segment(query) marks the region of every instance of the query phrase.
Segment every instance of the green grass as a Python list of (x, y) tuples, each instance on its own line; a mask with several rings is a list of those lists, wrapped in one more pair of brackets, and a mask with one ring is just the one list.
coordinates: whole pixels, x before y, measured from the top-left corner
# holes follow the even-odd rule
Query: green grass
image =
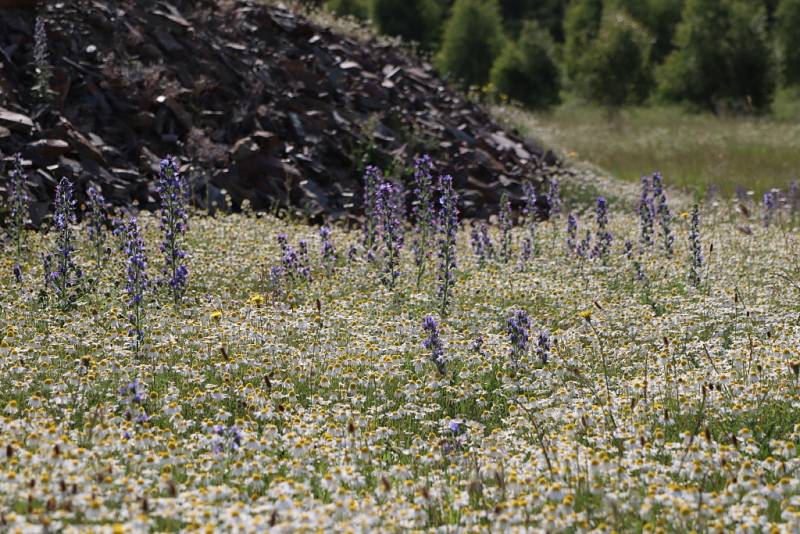
[(800, 176), (800, 107), (796, 92), (783, 91), (776, 100), (773, 115), (768, 117), (736, 117), (693, 114), (676, 107), (649, 107), (627, 108), (612, 117), (603, 109), (576, 104), (567, 104), (550, 113), (525, 113), (499, 109), (498, 114), (526, 134), (559, 151), (569, 159), (590, 162), (616, 177), (632, 181), (655, 171), (661, 171), (670, 185), (701, 193), (715, 186), (725, 197), (734, 194), (738, 185), (760, 194), (772, 188), (787, 188), (790, 181)]

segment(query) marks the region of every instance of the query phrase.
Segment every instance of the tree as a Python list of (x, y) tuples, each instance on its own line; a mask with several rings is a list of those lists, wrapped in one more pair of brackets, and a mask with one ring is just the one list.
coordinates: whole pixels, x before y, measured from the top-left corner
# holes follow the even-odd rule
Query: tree
[(491, 80), (499, 92), (530, 108), (547, 108), (560, 103), (560, 73), (554, 57), (554, 43), (549, 33), (534, 21), (528, 21), (523, 24), (517, 41), (508, 41), (493, 67), (491, 73)]
[(763, 5), (755, 7), (747, 0), (687, 0), (676, 34), (676, 49), (667, 58), (658, 73), (660, 91), (667, 99), (686, 102), (709, 110), (764, 111), (771, 105), (775, 83), (774, 60), (766, 29), (766, 15)]
[(616, 108), (627, 103), (639, 103), (647, 98), (652, 82), (649, 56), (652, 37), (642, 26), (624, 13), (619, 12), (604, 16), (598, 36), (589, 43), (587, 51), (581, 56), (575, 75), (575, 86), (579, 94), (586, 99), (611, 108)]
[(488, 81), (490, 70), (495, 59), (502, 49), (504, 40), (500, 15), (497, 0), (456, 0), (450, 17), (445, 26), (441, 49), (436, 58), (436, 64), (443, 71), (452, 75), (467, 85), (483, 85)]
[(781, 0), (775, 15), (776, 21), (776, 34), (779, 54), (781, 61), (783, 80), (787, 85), (800, 84), (800, 0)]
[(567, 1), (561, 0), (500, 0), (501, 13), (506, 30), (514, 37), (518, 37), (526, 20), (534, 20), (542, 27), (547, 30), (556, 42), (563, 42), (564, 37), (563, 30), (563, 19)]
[(443, 11), (441, 4), (435, 0), (371, 0), (371, 14), (373, 19), (382, 33), (401, 37), (408, 40), (417, 42), (428, 48), (432, 46), (438, 38), (442, 21)]
[(664, 59), (673, 49), (673, 39), (676, 28), (681, 19), (681, 13), (685, 0), (611, 0), (610, 5), (617, 11), (623, 11), (627, 13), (653, 35), (654, 41), (651, 48), (651, 59), (654, 64), (661, 63)]
[(565, 41), (563, 59), (566, 76), (571, 81), (575, 80), (582, 56), (588, 51), (589, 45), (599, 32), (603, 13), (603, 5), (602, 0), (575, 0), (569, 6), (566, 12), (563, 24)]

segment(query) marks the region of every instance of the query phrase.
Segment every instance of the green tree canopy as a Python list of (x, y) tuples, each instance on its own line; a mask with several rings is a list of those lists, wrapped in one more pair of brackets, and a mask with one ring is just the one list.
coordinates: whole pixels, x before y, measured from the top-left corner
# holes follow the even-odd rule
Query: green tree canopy
[(682, 101), (711, 110), (766, 111), (770, 106), (775, 86), (774, 58), (766, 28), (766, 16), (764, 7), (745, 0), (687, 0), (676, 35), (676, 47), (659, 70), (660, 90), (667, 99)]
[(436, 64), (443, 71), (450, 74), (467, 85), (483, 85), (488, 81), (491, 68), (504, 43), (501, 18), (498, 5), (496, 0), (456, 0), (444, 30), (441, 49), (436, 58)]
[(522, 26), (519, 37), (515, 42), (509, 40), (492, 68), (491, 79), (499, 92), (528, 107), (535, 108), (548, 108), (560, 102), (560, 72), (554, 56), (554, 43), (549, 33), (534, 21), (527, 21)]

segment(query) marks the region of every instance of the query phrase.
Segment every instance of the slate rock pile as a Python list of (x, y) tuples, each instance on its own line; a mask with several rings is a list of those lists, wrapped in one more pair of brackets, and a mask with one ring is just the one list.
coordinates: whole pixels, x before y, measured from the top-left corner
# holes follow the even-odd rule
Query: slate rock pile
[[(401, 178), (416, 155), (429, 152), (440, 169), (453, 175), (465, 216), (485, 216), (495, 210), (503, 189), (519, 201), (522, 182), (530, 180), (539, 185), (561, 166), (555, 157), (497, 124), (483, 109), (446, 85), (429, 65), (397, 46), (379, 42), (362, 43), (317, 26), (293, 12), (247, 0), (181, 0), (163, 1), (103, 0), (52, 1), (41, 4), (19, 0), (2, 0), (0, 7), (0, 155), (7, 164), (18, 150), (25, 156), (34, 223), (45, 217), (57, 180), (64, 176), (76, 181), (79, 201), (89, 184), (100, 186), (110, 203), (148, 208), (155, 205), (154, 179), (160, 159), (169, 152), (179, 157), (191, 179), (194, 201), (200, 205), (227, 196), (236, 208), (246, 199), (257, 210), (288, 204), (313, 216), (339, 218), (359, 215), (363, 162), (392, 167)], [(48, 92), (36, 91), (35, 17), (44, 18), (47, 40)]]

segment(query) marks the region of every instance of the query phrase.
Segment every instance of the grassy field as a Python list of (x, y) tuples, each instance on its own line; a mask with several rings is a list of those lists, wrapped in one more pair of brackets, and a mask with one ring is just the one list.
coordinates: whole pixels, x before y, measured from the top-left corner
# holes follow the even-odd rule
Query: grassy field
[[(381, 531), (494, 532), (530, 528), (556, 532), (795, 531), (800, 519), (800, 391), (798, 381), (800, 242), (790, 212), (776, 211), (768, 228), (757, 211), (748, 219), (724, 206), (702, 209), (699, 253), (693, 264), (686, 207), (675, 205), (669, 223), (675, 253), (666, 255), (661, 227), (656, 222), (654, 244), (626, 249), (624, 242), (639, 243), (640, 218), (629, 211), (612, 211), (607, 228), (613, 236), (607, 256), (581, 257), (566, 242), (564, 217), (537, 226), (536, 255), (526, 260), (521, 249), (530, 228), (513, 228), (508, 258), (475, 255), (467, 227), (459, 232), (452, 304), (441, 317), (435, 253), (418, 284), (409, 226), (394, 288), (382, 283), (386, 250), (378, 246), (373, 260), (366, 259), (360, 234), (333, 227), (334, 262), (321, 257), (318, 228), (265, 216), (192, 217), (186, 239), (189, 291), (177, 306), (163, 286), (151, 285), (143, 300), (143, 346), (134, 351), (126, 290), (126, 260), (109, 235), (112, 255), (95, 263), (83, 226), (75, 227), (76, 260), (88, 282), (71, 307), (61, 308), (51, 288), (44, 290), (40, 252), (54, 249), (53, 234), (27, 234), (19, 282), (12, 273), (15, 251), (7, 250), (0, 272), (0, 527), (11, 532), (76, 531), (141, 532), (209, 529), (219, 531)], [(153, 282), (161, 276), (158, 216), (140, 215)], [(576, 235), (592, 251), (601, 230), (591, 215), (579, 220)], [(281, 233), (295, 252), (308, 244), (308, 262), (279, 247)], [(435, 317), (438, 344), (422, 326), (425, 316)], [(499, 228), (488, 230), (496, 252), (503, 249)], [(689, 283), (693, 265), (698, 284)]]
[(525, 133), (559, 150), (570, 159), (590, 162), (614, 176), (627, 180), (638, 180), (641, 175), (661, 171), (670, 185), (701, 194), (714, 187), (726, 197), (735, 193), (738, 185), (759, 195), (772, 188), (786, 189), (791, 181), (800, 177), (800, 114), (793, 99), (786, 97), (775, 103), (775, 116), (762, 118), (744, 117), (720, 117), (707, 114), (690, 114), (678, 108), (627, 108), (611, 119), (603, 109), (576, 105), (564, 106), (548, 114), (532, 114), (500, 109), (499, 114)]

